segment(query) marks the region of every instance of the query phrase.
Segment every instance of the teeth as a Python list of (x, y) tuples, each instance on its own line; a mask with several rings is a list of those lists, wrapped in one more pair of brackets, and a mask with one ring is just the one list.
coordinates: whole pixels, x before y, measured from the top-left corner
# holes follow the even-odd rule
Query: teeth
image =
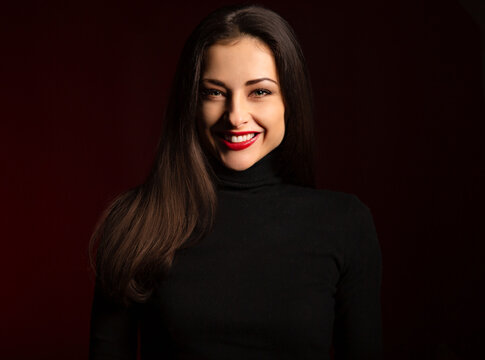
[(255, 135), (255, 133), (250, 133), (252, 134), (249, 134), (241, 136), (236, 136), (224, 135), (225, 140), (229, 141), (233, 143), (237, 143), (247, 141), (254, 137)]

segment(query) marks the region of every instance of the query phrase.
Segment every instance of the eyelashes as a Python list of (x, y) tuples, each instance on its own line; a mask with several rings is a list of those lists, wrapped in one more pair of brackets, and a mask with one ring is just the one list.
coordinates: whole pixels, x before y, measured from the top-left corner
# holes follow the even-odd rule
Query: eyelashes
[[(225, 94), (223, 91), (216, 89), (205, 88), (201, 90), (201, 95), (204, 97), (216, 97), (225, 96)], [(272, 93), (269, 89), (259, 88), (252, 91), (251, 94), (255, 94), (255, 98), (256, 97), (260, 98), (272, 94)]]
[(223, 94), (222, 91), (215, 89), (209, 89), (205, 88), (201, 90), (201, 95), (204, 97), (212, 96), (216, 96), (216, 97)]
[[(256, 89), (251, 93), (255, 93), (259, 92), (258, 98), (259, 97), (266, 96), (266, 95), (270, 95), (271, 93), (272, 92), (266, 89), (260, 88), (262, 89)], [(265, 95), (263, 95), (264, 93)]]

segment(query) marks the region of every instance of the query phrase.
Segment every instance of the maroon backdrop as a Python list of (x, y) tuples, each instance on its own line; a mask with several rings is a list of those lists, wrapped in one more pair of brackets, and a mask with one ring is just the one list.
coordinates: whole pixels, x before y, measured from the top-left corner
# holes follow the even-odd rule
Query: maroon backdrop
[[(484, 104), (479, 26), (457, 1), (374, 1), (311, 3), (302, 0), (282, 5), (276, 1), (260, 1), (283, 15), (297, 31), (307, 58), (315, 92), (318, 145), (318, 186), (355, 194), (372, 209), (383, 253), (383, 316), (386, 359), (469, 359), (485, 335), (482, 255), (484, 251)], [(1, 110), (0, 127), (2, 259), (0, 263), (2, 275), (0, 357), (7, 359), (87, 359), (92, 282), (88, 267), (87, 247), (89, 236), (103, 208), (120, 192), (143, 181), (153, 158), (169, 87), (183, 42), (201, 17), (224, 2), (214, 1), (165, 4), (156, 0), (135, 2), (37, 1), (1, 6)]]

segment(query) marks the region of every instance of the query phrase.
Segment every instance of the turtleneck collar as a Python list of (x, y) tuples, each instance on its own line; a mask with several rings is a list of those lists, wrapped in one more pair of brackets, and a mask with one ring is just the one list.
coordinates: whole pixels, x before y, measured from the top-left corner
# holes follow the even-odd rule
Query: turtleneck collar
[(277, 184), (283, 182), (283, 180), (279, 174), (279, 167), (281, 163), (279, 148), (276, 148), (262, 158), (246, 170), (239, 171), (228, 168), (222, 164), (219, 160), (212, 157), (210, 159), (210, 163), (215, 174), (218, 187), (221, 189), (246, 190), (253, 190), (264, 186)]

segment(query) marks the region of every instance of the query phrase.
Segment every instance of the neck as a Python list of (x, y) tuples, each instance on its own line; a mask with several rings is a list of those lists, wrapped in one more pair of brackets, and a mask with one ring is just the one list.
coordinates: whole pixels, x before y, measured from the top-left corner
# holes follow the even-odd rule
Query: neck
[(216, 176), (216, 180), (217, 184), (220, 189), (249, 190), (277, 184), (282, 182), (282, 179), (279, 175), (279, 171), (281, 162), (279, 157), (280, 153), (277, 147), (276, 148), (259, 160), (249, 168), (241, 171), (231, 169), (226, 167), (220, 160), (210, 156), (210, 164)]

